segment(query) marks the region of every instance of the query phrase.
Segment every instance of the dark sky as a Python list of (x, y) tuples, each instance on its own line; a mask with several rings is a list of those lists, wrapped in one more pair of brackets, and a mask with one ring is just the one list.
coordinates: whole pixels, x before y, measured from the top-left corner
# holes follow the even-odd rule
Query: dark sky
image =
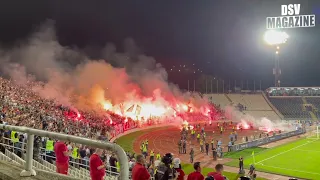
[[(2, 44), (10, 44), (28, 36), (35, 28), (47, 19), (54, 19), (58, 38), (61, 44), (70, 46), (75, 45), (82, 48), (90, 45), (103, 47), (107, 42), (112, 42), (121, 47), (125, 38), (132, 37), (147, 55), (153, 56), (168, 68), (173, 64), (194, 64), (205, 73), (217, 76), (228, 81), (241, 80), (262, 80), (265, 86), (272, 86), (273, 80), (272, 70), (274, 63), (274, 50), (262, 42), (263, 34), (266, 29), (266, 16), (280, 16), (280, 4), (300, 3), (302, 7), (301, 14), (316, 14), (316, 27), (284, 30), (291, 36), (288, 42), (281, 50), (280, 59), (283, 73), (282, 86), (320, 86), (320, 20), (320, 0), (197, 0), (117, 0), (113, 1), (103, 0), (91, 1), (87, 0), (67, 1), (57, 0), (53, 1), (39, 0), (32, 1), (0, 1), (0, 40)], [(175, 76), (175, 72), (168, 75)]]

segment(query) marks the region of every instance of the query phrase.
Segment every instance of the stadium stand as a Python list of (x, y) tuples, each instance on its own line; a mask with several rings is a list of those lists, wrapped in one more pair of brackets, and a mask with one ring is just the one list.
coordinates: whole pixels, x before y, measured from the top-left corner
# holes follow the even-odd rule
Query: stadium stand
[(210, 102), (213, 103), (223, 109), (228, 106), (232, 106), (238, 109), (244, 113), (252, 116), (255, 118), (260, 118), (265, 117), (272, 120), (277, 120), (282, 119), (276, 109), (274, 110), (267, 101), (269, 100), (265, 98), (262, 93), (257, 93), (259, 94), (205, 94), (205, 98), (206, 96)]
[(230, 105), (231, 103), (225, 94), (207, 94), (205, 95), (209, 100), (210, 102), (221, 106), (221, 107), (225, 107)]
[(258, 119), (262, 117), (265, 117), (271, 120), (279, 120), (279, 116), (273, 111), (243, 111), (247, 114), (248, 114), (256, 119)]
[(260, 94), (229, 94), (225, 96), (228, 96), (230, 100), (231, 99), (234, 105), (239, 108), (242, 112), (251, 116), (255, 118), (260, 118), (265, 117), (271, 120), (278, 120), (282, 118), (276, 113), (270, 106), (267, 101), (264, 97), (263, 94), (259, 93)]
[(262, 110), (260, 111), (272, 110), (272, 109), (261, 94), (228, 94), (227, 96), (231, 99), (234, 104), (238, 104), (239, 103), (246, 107), (247, 110)]
[(271, 97), (269, 100), (282, 114), (286, 119), (293, 119), (297, 118), (302, 119), (311, 119), (311, 116), (309, 112), (303, 110), (303, 104), (304, 104), (301, 97)]
[(320, 119), (320, 115), (319, 111), (320, 107), (320, 97), (307, 97), (305, 98), (309, 105), (310, 103), (311, 105), (312, 111), (316, 116), (319, 120)]
[(320, 115), (318, 111), (320, 104), (320, 87), (283, 87), (279, 88), (271, 87), (266, 90), (266, 92), (269, 100), (283, 115), (285, 119), (290, 120), (294, 120), (298, 119), (303, 120), (316, 120), (320, 119)]

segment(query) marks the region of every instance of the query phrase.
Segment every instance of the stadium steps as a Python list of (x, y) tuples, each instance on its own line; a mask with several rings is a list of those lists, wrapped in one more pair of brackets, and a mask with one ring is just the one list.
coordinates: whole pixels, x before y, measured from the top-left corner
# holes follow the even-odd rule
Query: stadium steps
[(224, 94), (226, 98), (227, 98), (230, 103), (232, 103), (232, 101), (228, 95), (226, 94)]
[[(305, 105), (309, 103), (308, 103), (305, 97), (302, 97), (302, 102), (304, 103), (302, 104), (302, 111), (307, 111)], [(310, 115), (312, 115), (310, 114)], [(311, 117), (313, 117), (311, 116)]]
[(302, 97), (303, 104), (309, 104), (306, 99), (305, 97)]
[[(72, 166), (69, 166), (68, 174), (73, 177), (79, 179), (86, 180), (90, 180), (90, 174), (86, 173), (86, 172), (76, 168)], [(41, 162), (43, 163), (36, 162), (38, 161), (33, 160), (33, 166), (36, 170), (37, 169), (50, 172), (56, 172), (56, 166), (46, 161)], [(5, 150), (5, 156), (6, 156), (14, 162), (15, 162), (20, 165), (24, 166), (26, 162), (21, 158), (14, 153), (6, 149)], [(6, 160), (5, 158), (4, 160)]]
[(316, 115), (311, 111), (309, 111), (310, 115), (312, 118), (312, 120), (317, 121), (318, 119)]

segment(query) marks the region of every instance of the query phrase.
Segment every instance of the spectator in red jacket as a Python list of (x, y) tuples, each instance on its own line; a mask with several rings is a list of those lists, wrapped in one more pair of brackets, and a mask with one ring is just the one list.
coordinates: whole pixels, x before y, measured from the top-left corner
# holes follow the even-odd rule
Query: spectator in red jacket
[(102, 150), (100, 149), (96, 149), (94, 153), (90, 156), (90, 175), (92, 180), (103, 180), (103, 179), (105, 175), (105, 165), (100, 158), (102, 154)]
[(214, 180), (223, 180), (225, 179), (223, 175), (222, 176), (223, 169), (223, 165), (221, 164), (217, 164), (215, 167), (215, 172), (212, 172), (208, 173), (208, 176), (210, 176), (214, 178)]
[(136, 159), (136, 163), (132, 170), (132, 180), (148, 180), (150, 179), (150, 175), (148, 171), (144, 165), (145, 163), (145, 159), (143, 155), (137, 155)]
[(54, 146), (54, 150), (56, 157), (56, 167), (57, 173), (63, 174), (67, 175), (68, 174), (69, 158), (70, 153), (66, 145), (63, 141), (57, 141)]
[(194, 166), (195, 171), (188, 175), (188, 176), (187, 180), (204, 180), (204, 177), (201, 173), (201, 169), (200, 162), (196, 162), (195, 161)]
[(175, 158), (173, 161), (174, 165), (174, 169), (176, 170), (177, 174), (177, 180), (184, 180), (185, 174), (181, 167), (181, 162), (179, 158)]

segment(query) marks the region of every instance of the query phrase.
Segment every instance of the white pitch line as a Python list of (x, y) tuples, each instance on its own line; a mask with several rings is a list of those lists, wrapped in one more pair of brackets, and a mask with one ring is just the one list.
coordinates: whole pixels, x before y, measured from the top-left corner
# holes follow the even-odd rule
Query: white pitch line
[(315, 141), (318, 141), (316, 140), (312, 141), (310, 141), (304, 144), (297, 146), (286, 151), (284, 151), (275, 155), (265, 159), (258, 162), (256, 163), (258, 164), (265, 161), (273, 158), (283, 154), (289, 152), (298, 148), (306, 145), (311, 143)]
[(269, 167), (273, 168), (286, 170), (298, 172), (310, 174), (313, 174), (320, 175), (320, 173), (311, 172), (298, 170), (293, 169), (283, 168), (275, 166), (262, 165), (262, 166)]

